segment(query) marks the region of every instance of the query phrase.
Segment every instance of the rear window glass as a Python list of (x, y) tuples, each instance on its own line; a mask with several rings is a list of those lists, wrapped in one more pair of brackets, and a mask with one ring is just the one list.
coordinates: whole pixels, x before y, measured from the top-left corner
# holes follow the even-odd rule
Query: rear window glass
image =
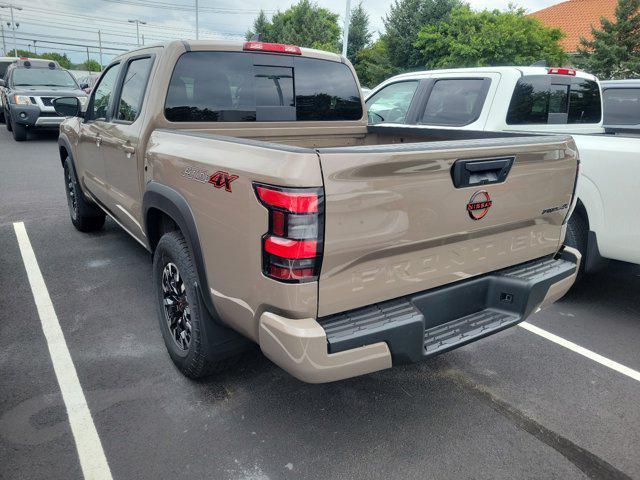
[(420, 123), (430, 125), (461, 126), (470, 124), (478, 118), (483, 106), (487, 91), (488, 80), (482, 79), (444, 79), (435, 81), (430, 94)]
[(320, 121), (357, 120), (363, 117), (360, 96), (356, 81), (349, 68), (341, 63), (310, 58), (235, 52), (187, 52), (180, 57), (173, 72), (165, 103), (165, 117), (172, 122), (219, 122), (270, 121)]
[(604, 123), (607, 125), (633, 125), (640, 124), (640, 88), (610, 88), (603, 91), (604, 103)]
[(597, 83), (593, 81), (579, 78), (560, 78), (555, 75), (538, 75), (534, 76), (525, 76), (518, 80), (512, 97), (507, 115), (507, 124), (536, 124), (561, 123), (566, 124), (599, 123), (601, 118), (601, 104), (599, 88)]

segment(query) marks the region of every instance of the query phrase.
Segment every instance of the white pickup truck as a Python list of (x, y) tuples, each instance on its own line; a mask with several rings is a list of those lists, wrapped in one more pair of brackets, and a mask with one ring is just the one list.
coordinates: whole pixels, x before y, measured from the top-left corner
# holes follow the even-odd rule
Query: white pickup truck
[(567, 68), (525, 67), (486, 67), (481, 68), (439, 70), (407, 73), (388, 79), (373, 90), (366, 100), (370, 123), (404, 124), (407, 129), (458, 129), (467, 134), (469, 130), (489, 132), (530, 132), (572, 134), (580, 155), (580, 177), (577, 188), (578, 202), (569, 223), (566, 243), (579, 249), (583, 255), (583, 269), (593, 272), (606, 258), (640, 264), (640, 219), (636, 209), (640, 196), (640, 137), (606, 134), (602, 121), (602, 94), (597, 78), (586, 73)]

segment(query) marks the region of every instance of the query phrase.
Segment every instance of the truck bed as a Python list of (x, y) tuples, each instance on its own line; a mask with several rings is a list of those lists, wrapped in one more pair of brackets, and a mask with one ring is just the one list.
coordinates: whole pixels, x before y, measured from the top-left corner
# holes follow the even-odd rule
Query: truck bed
[[(577, 154), (571, 137), (422, 129), (398, 126), (375, 126), (346, 132), (341, 135), (326, 134), (320, 129), (284, 133), (283, 128), (270, 135), (256, 128), (251, 139), (243, 129), (243, 139), (219, 133), (236, 133), (221, 129), (202, 131), (157, 130), (152, 135), (150, 153), (180, 158), (179, 165), (199, 165), (213, 171), (220, 168), (240, 177), (237, 189), (246, 178), (247, 192), (225, 198), (224, 203), (255, 201), (250, 181), (293, 187), (324, 187), (324, 232), (322, 266), (316, 294), (317, 316), (326, 316), (437, 287), (553, 254), (560, 248), (564, 233), (563, 224), (570, 207), (576, 174)], [(512, 165), (507, 176), (499, 182), (454, 186), (451, 171), (455, 162), (480, 162), (493, 159), (511, 159)], [(467, 206), (477, 193), (487, 191), (492, 203), (486, 217), (476, 221), (469, 216)], [(236, 238), (260, 238), (253, 230), (267, 227), (249, 227), (238, 220)], [(248, 262), (236, 240), (229, 239), (227, 254), (233, 257), (238, 248), (237, 265)], [(244, 297), (244, 283), (239, 282), (238, 291), (225, 292), (225, 297)]]

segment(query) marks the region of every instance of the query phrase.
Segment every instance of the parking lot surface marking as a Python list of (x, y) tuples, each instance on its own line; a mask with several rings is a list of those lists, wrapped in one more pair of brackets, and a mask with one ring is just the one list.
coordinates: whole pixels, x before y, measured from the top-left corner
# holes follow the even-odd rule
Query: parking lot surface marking
[(13, 224), (18, 243), (31, 288), (57, 380), (61, 391), (77, 450), (83, 475), (86, 480), (112, 480), (111, 472), (81, 386), (69, 351), (49, 294), (23, 222), (15, 222)]
[(550, 341), (555, 343), (592, 360), (600, 364), (616, 371), (637, 381), (640, 381), (640, 372), (614, 361), (556, 335), (527, 322), (521, 322), (519, 326)]

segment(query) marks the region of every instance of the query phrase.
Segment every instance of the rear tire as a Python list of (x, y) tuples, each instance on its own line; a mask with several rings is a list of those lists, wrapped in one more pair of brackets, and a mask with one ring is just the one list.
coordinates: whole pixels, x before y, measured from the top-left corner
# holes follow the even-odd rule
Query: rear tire
[(71, 220), (76, 229), (82, 232), (89, 232), (98, 230), (102, 228), (105, 222), (105, 213), (96, 206), (91, 204), (84, 196), (77, 180), (73, 166), (69, 157), (64, 160), (64, 168), (65, 188), (69, 210)]
[(4, 109), (0, 110), (0, 123), (5, 123), (5, 116)]
[(181, 232), (171, 231), (162, 236), (155, 250), (153, 260), (153, 283), (157, 301), (160, 329), (168, 352), (176, 367), (187, 377), (196, 379), (227, 370), (237, 362), (239, 355), (247, 342), (235, 332), (215, 323), (199, 295), (196, 286), (197, 276), (188, 246)]
[(11, 129), (13, 136), (14, 140), (20, 142), (27, 140), (27, 130), (26, 126), (13, 122), (12, 121)]
[(582, 259), (578, 273), (579, 278), (583, 276), (585, 272), (585, 268), (588, 242), (588, 234), (589, 228), (586, 219), (579, 213), (575, 212), (571, 217), (568, 222), (565, 240), (565, 245), (577, 249), (582, 256)]

